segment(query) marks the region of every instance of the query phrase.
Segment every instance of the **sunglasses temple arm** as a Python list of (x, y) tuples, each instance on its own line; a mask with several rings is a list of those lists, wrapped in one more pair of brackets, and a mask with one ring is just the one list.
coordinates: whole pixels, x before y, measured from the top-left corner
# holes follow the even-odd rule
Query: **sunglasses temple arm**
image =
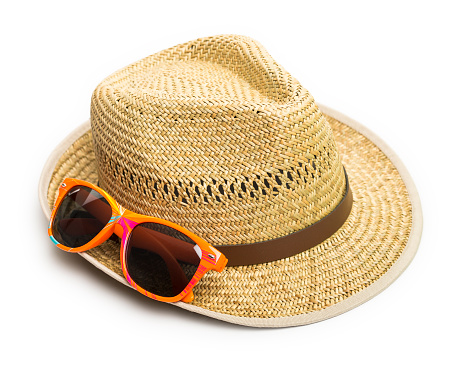
[(78, 236), (83, 234), (81, 233), (90, 234), (97, 234), (104, 228), (104, 224), (97, 220), (90, 218), (66, 218), (68, 219), (63, 219), (59, 222), (60, 228), (68, 234), (74, 236)]

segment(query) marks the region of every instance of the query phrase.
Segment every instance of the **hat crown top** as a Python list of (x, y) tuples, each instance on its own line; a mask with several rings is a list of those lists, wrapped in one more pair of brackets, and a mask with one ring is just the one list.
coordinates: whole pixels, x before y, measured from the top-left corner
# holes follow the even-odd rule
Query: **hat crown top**
[(104, 80), (95, 90), (92, 97), (91, 118), (95, 154), (97, 159), (100, 185), (109, 191), (124, 206), (134, 211), (168, 219), (189, 229), (216, 245), (253, 243), (280, 237), (307, 227), (330, 213), (341, 201), (345, 188), (345, 178), (331, 129), (308, 91), (278, 64), (258, 42), (243, 36), (225, 35), (195, 40), (152, 55), (118, 71)]

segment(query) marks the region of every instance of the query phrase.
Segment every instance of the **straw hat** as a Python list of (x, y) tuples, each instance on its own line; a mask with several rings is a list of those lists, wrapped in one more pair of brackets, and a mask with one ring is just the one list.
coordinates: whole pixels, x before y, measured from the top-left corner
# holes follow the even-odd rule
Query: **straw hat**
[[(98, 85), (91, 98), (91, 119), (68, 136), (51, 154), (40, 179), (40, 201), (48, 217), (60, 183), (67, 176), (97, 183), (127, 209), (170, 220), (190, 230), (224, 251), (231, 262), (222, 273), (210, 271), (194, 289), (195, 299), (189, 304), (181, 302), (174, 304), (187, 310), (237, 324), (260, 327), (280, 327), (308, 324), (338, 315), (368, 300), (392, 283), (410, 263), (418, 246), (423, 226), (418, 192), (404, 166), (388, 146), (365, 127), (333, 110), (316, 104), (308, 91), (275, 61), (258, 42), (243, 36), (226, 35), (199, 39), (159, 52), (115, 72)], [(125, 284), (119, 261), (119, 243), (108, 242), (81, 255), (103, 271)]]

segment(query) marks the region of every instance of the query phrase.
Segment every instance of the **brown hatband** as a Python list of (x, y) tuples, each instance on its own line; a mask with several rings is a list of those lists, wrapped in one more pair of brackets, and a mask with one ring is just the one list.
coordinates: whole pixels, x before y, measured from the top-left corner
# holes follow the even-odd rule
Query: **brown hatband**
[(346, 183), (346, 191), (343, 198), (333, 211), (324, 218), (308, 227), (289, 235), (271, 240), (249, 244), (213, 246), (227, 257), (228, 261), (227, 266), (238, 266), (260, 264), (275, 261), (296, 255), (309, 249), (323, 242), (335, 233), (344, 223), (347, 219), (351, 211), (353, 200), (352, 192), (349, 186), (347, 173), (344, 168)]

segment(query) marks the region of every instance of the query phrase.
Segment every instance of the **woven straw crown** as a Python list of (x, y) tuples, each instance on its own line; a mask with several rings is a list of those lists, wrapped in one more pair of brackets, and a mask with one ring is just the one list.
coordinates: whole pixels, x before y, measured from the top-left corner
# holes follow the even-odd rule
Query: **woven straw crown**
[(278, 238), (308, 227), (330, 213), (339, 203), (345, 192), (345, 177), (331, 129), (309, 92), (277, 63), (259, 43), (247, 37), (235, 36), (217, 36), (192, 41), (150, 56), (116, 72), (102, 81), (93, 93), (91, 105), (91, 124), (100, 186), (107, 190), (125, 207), (136, 212), (168, 219), (196, 233), (214, 245), (253, 243)]

